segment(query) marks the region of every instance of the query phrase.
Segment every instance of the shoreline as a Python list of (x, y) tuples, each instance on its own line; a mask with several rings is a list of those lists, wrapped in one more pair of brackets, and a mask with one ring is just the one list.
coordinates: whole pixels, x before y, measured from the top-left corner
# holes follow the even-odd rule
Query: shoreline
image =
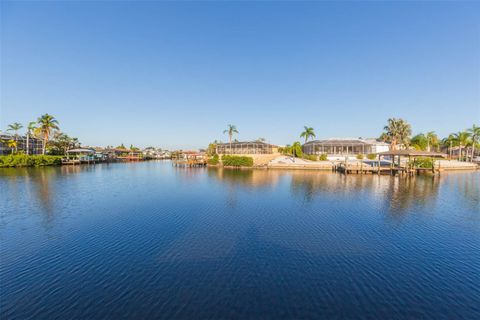
[[(303, 171), (340, 172), (340, 171), (336, 169), (337, 164), (329, 161), (321, 161), (313, 162), (309, 163), (276, 163), (263, 165), (243, 166), (224, 166), (220, 164), (214, 165), (208, 164), (204, 167), (211, 168), (234, 170), (249, 170), (253, 169), (260, 170), (305, 170)], [(69, 167), (73, 165), (63, 164), (57, 160), (62, 157), (49, 155), (31, 155), (30, 158), (49, 159), (53, 162), (46, 162), (37, 164), (5, 165), (0, 164), (0, 169), (34, 168), (47, 167)], [(480, 164), (476, 163), (462, 162), (449, 166), (445, 166), (445, 162), (441, 167), (435, 169), (436, 173), (447, 172), (474, 172), (480, 170)], [(140, 161), (105, 161), (93, 163), (82, 163), (77, 166), (89, 165), (88, 166), (99, 164), (133, 163), (148, 161), (153, 161), (158, 160), (164, 161), (170, 159), (145, 159)], [(419, 174), (432, 174), (432, 173), (430, 168), (416, 168)], [(353, 172), (348, 174), (377, 174), (377, 172), (370, 171), (370, 172), (357, 173)], [(445, 161), (458, 161), (456, 160), (442, 160)], [(383, 171), (389, 171), (385, 167)]]

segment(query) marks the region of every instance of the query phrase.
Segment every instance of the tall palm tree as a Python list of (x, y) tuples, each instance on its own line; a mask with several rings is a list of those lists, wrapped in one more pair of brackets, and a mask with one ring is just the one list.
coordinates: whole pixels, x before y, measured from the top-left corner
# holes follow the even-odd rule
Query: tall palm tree
[(388, 119), (388, 124), (384, 127), (385, 133), (389, 141), (390, 141), (392, 150), (396, 150), (398, 144), (407, 144), (412, 133), (411, 126), (405, 120), (401, 119), (393, 118)]
[(472, 155), (471, 160), (472, 162), (475, 155), (475, 144), (477, 143), (477, 139), (480, 138), (480, 127), (473, 124), (473, 126), (471, 128), (467, 129), (467, 132), (471, 135), (472, 143)]
[(304, 130), (300, 135), (301, 138), (302, 136), (305, 140), (305, 144), (307, 142), (309, 138), (315, 138), (316, 136), (313, 128), (311, 127), (304, 126)]
[(426, 134), (427, 144), (427, 151), (432, 151), (429, 149), (433, 146), (438, 146), (439, 141), (438, 137), (435, 133), (434, 131), (431, 131)]
[(227, 129), (223, 131), (224, 134), (228, 134), (229, 138), (230, 150), (230, 154), (232, 151), (231, 145), (232, 141), (232, 138), (234, 134), (238, 134), (238, 131), (235, 125), (228, 124)]
[(43, 136), (42, 154), (45, 154), (46, 148), (47, 143), (49, 139), (51, 131), (55, 129), (57, 130), (59, 129), (58, 125), (58, 121), (51, 115), (47, 114), (45, 114), (40, 117), (39, 117), (37, 121), (39, 125), (39, 128), (38, 128)]
[(459, 148), (459, 155), (458, 159), (460, 160), (462, 155), (462, 149), (467, 146), (469, 142), (470, 135), (469, 133), (465, 131), (460, 131), (462, 132), (454, 133), (453, 136), (454, 140), (457, 146), (458, 144)]
[(456, 142), (455, 138), (453, 134), (450, 134), (450, 135), (442, 140), (442, 143), (444, 147), (447, 147), (450, 160), (452, 157), (452, 148)]
[(30, 141), (30, 137), (35, 130), (36, 128), (36, 122), (29, 122), (28, 127), (27, 125), (26, 138), (26, 153), (27, 155), (30, 154), (30, 145), (29, 147)]
[(18, 131), (24, 126), (20, 123), (16, 122), (14, 123), (9, 125), (7, 131), (13, 131), (14, 133), (14, 141), (16, 142), (15, 145), (15, 152), (19, 151), (18, 150)]

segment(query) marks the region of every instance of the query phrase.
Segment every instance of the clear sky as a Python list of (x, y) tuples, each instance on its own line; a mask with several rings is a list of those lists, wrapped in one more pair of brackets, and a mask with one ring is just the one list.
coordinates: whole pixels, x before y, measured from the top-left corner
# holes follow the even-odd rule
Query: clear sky
[(203, 147), (215, 139), (228, 140), (222, 133), (228, 124), (235, 124), (240, 132), (238, 140), (248, 140), (263, 137), (272, 143), (285, 144), (296, 140), (304, 125), (314, 127), (318, 138), (339, 137), (378, 137), (388, 117), (402, 117), (412, 124), (414, 132), (435, 130), (441, 136), (470, 127), (475, 122), (480, 125), (480, 2), (214, 2), (111, 2), (107, 1), (67, 2), (11, 2), (1, 1), (1, 67), (0, 130), (13, 122), (28, 123), (43, 113), (54, 114), (66, 134), (78, 137), (86, 145), (128, 145), (188, 148)]

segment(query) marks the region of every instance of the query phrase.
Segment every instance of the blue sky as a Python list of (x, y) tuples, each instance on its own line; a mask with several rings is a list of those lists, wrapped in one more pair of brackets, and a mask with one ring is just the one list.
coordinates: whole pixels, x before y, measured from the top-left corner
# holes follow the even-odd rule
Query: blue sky
[(111, 2), (105, 1), (73, 2), (1, 2), (1, 68), (0, 127), (3, 131), (8, 124), (16, 121), (26, 123), (47, 112), (57, 117), (64, 132), (79, 138), (86, 145), (151, 145), (168, 148), (201, 148), (214, 139), (228, 140), (222, 133), (229, 122), (238, 126), (238, 140), (246, 140), (264, 137), (273, 143), (284, 144), (295, 141), (304, 125), (314, 126), (318, 138), (339, 137), (378, 137), (388, 117), (402, 117), (411, 123), (415, 132), (435, 130), (442, 136), (480, 123), (480, 3), (470, 2), (204, 2)]

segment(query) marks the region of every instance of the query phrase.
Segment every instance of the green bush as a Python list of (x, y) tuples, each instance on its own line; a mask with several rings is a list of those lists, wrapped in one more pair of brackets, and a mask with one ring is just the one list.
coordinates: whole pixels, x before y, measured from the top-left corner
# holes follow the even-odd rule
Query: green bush
[(363, 160), (364, 159), (364, 155), (362, 154), (357, 154), (356, 158), (359, 160)]
[(303, 154), (302, 158), (308, 160), (313, 161), (317, 161), (317, 156), (315, 155), (311, 155)]
[(322, 154), (319, 156), (319, 160), (322, 161), (327, 161), (328, 159), (328, 158), (327, 154)]
[(433, 160), (430, 158), (418, 158), (413, 161), (413, 165), (418, 168), (432, 168), (433, 164)]
[(248, 167), (252, 167), (253, 165), (253, 158), (251, 157), (243, 156), (239, 156), (223, 155), (222, 158), (222, 162), (224, 166), (230, 166), (241, 167), (239, 166)]
[(210, 165), (218, 165), (219, 163), (219, 158), (218, 154), (215, 154), (207, 160), (207, 163)]
[(41, 155), (33, 155), (18, 154), (14, 155), (0, 156), (0, 167), (26, 167), (39, 166), (60, 165), (61, 163), (61, 158), (63, 158), (59, 156)]
[(369, 160), (375, 160), (377, 156), (375, 155), (377, 154), (370, 153), (372, 154), (368, 154), (367, 157)]

